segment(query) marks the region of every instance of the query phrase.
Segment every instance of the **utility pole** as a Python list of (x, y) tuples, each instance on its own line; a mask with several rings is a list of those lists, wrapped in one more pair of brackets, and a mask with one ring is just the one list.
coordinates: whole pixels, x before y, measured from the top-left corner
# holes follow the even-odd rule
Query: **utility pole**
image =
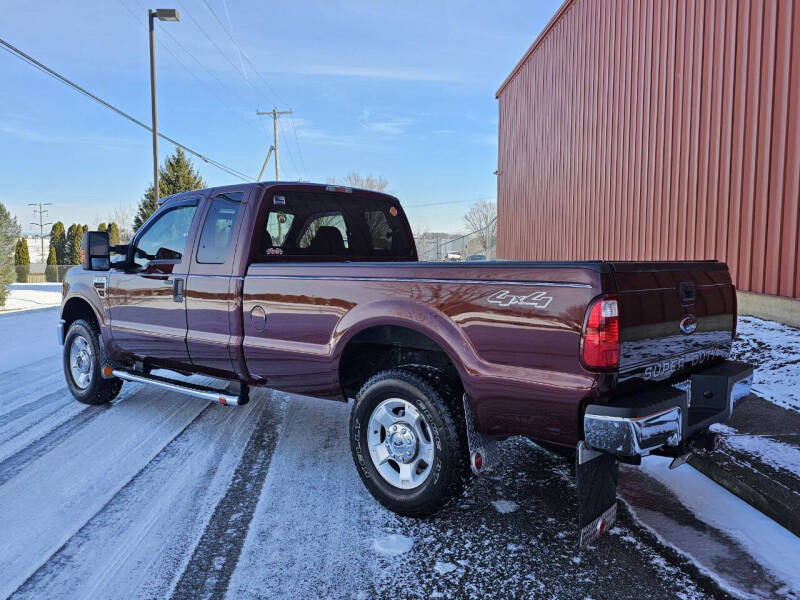
[[(278, 117), (282, 115), (291, 115), (292, 111), (291, 109), (284, 111), (278, 111), (275, 106), (272, 111), (261, 112), (257, 110), (256, 115), (261, 116), (271, 115), (273, 119), (273, 127), (274, 141), (273, 145), (275, 157), (275, 180), (279, 182), (279, 156), (278, 133)], [(269, 159), (269, 153), (266, 160), (264, 167)], [(264, 170), (262, 166), (262, 174)]]
[(46, 258), (44, 254), (44, 250), (43, 231), (46, 226), (52, 225), (52, 222), (44, 223), (43, 218), (48, 212), (47, 210), (43, 210), (42, 206), (49, 206), (53, 203), (29, 203), (30, 206), (38, 207), (38, 209), (34, 208), (34, 217), (38, 213), (39, 220), (38, 224), (35, 222), (31, 222), (31, 224), (40, 228), (40, 237), (41, 247), (42, 263), (46, 262)]

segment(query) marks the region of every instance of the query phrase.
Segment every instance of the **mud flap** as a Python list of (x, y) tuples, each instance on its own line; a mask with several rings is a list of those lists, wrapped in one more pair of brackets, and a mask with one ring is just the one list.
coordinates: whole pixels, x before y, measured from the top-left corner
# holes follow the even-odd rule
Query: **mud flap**
[(614, 525), (616, 519), (617, 501), (616, 492), (618, 476), (618, 462), (614, 456), (591, 449), (581, 440), (577, 445), (576, 462), (576, 474), (578, 497), (578, 522), (580, 533), (580, 547), (586, 547)]

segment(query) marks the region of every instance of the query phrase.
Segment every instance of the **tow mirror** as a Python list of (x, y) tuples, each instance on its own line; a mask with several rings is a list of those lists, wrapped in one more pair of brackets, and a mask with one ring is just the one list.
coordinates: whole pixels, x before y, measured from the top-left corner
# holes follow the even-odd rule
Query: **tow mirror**
[(109, 237), (107, 232), (103, 231), (88, 231), (83, 234), (81, 245), (81, 265), (86, 270), (92, 270), (96, 271), (109, 270), (110, 266), (110, 260)]

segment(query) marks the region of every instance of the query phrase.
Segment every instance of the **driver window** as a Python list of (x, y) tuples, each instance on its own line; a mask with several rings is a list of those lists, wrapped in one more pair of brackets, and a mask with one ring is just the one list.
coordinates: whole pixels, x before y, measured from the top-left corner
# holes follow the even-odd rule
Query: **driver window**
[(180, 261), (185, 250), (192, 221), (197, 208), (197, 205), (185, 205), (177, 207), (162, 214), (144, 233), (136, 242), (137, 251), (134, 257), (136, 264), (142, 267), (152, 260), (167, 260)]

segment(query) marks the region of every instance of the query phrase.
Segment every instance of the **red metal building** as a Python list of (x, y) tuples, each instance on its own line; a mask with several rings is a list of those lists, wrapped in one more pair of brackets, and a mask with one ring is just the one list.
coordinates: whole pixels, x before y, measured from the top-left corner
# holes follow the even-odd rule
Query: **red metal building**
[(800, 299), (800, 41), (800, 0), (567, 0), (499, 89), (498, 257), (518, 259), (616, 259), (633, 260), (718, 259), (729, 264), (738, 289)]

